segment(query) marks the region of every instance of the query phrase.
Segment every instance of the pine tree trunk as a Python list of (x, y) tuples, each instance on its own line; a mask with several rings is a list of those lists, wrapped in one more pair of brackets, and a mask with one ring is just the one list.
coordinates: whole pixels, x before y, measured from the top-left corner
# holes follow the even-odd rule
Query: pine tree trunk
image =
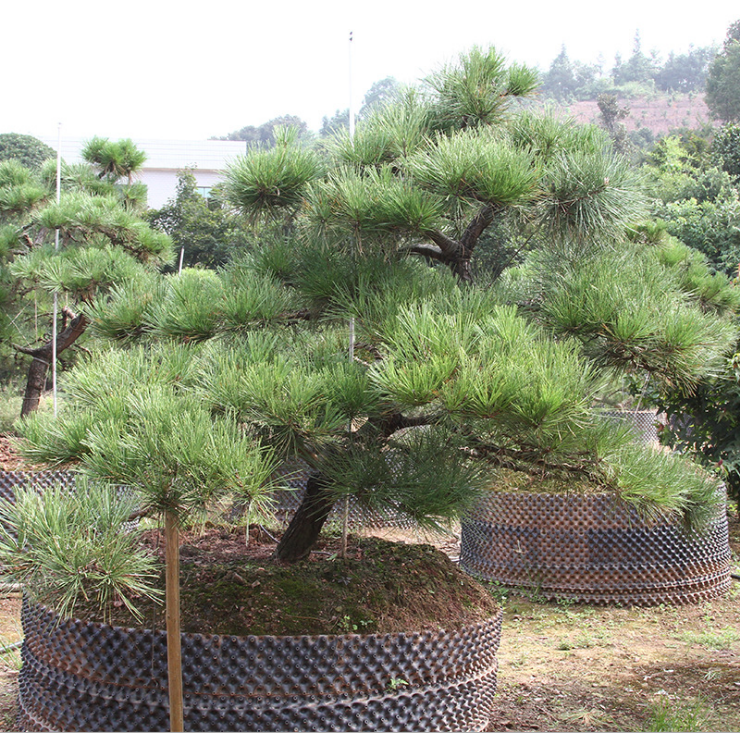
[(313, 474), (309, 476), (305, 494), (303, 500), (282, 537), (274, 553), (274, 558), (288, 562), (296, 562), (308, 556), (316, 542), (323, 527), (335, 503), (335, 499), (325, 492), (325, 482), (321, 476)]
[(451, 266), (452, 271), (462, 283), (473, 283), (473, 275), (471, 265), (470, 258), (462, 258), (454, 260)]
[(47, 373), (51, 359), (51, 353), (47, 357), (45, 347), (41, 347), (34, 356), (28, 371), (25, 391), (21, 409), (21, 417), (25, 417), (38, 409), (41, 397), (45, 390)]
[[(50, 339), (40, 347), (33, 349), (14, 347), (19, 351), (33, 357), (27, 376), (26, 386), (21, 411), (21, 417), (26, 416), (38, 409), (41, 397), (45, 389), (48, 370), (53, 357), (53, 341)], [(63, 310), (64, 319), (71, 319), (57, 336), (57, 356), (74, 343), (85, 331), (89, 322), (83, 314), (75, 315), (67, 309)]]

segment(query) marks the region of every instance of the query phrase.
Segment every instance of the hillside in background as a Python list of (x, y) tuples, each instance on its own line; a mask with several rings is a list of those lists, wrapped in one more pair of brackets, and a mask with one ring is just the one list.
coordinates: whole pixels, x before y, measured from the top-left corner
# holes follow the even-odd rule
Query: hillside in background
[[(630, 109), (630, 114), (621, 121), (629, 132), (647, 128), (656, 138), (678, 128), (688, 128), (697, 129), (708, 123), (717, 126), (718, 122), (712, 120), (703, 94), (680, 94), (674, 93), (632, 98), (618, 98), (619, 106)], [(562, 103), (548, 102), (580, 122), (600, 124), (600, 113), (596, 99)]]

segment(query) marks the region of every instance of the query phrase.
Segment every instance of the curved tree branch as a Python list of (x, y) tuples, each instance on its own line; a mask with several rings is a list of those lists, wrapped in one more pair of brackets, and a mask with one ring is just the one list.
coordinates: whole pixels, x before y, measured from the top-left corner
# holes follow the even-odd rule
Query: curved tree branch
[(416, 244), (407, 248), (408, 253), (418, 254), (433, 260), (439, 261), (445, 263), (449, 263), (449, 257), (444, 254), (440, 249), (441, 248), (428, 244)]
[(497, 208), (490, 204), (486, 204), (471, 221), (466, 228), (461, 238), (460, 243), (464, 251), (468, 256), (471, 255), (482, 233), (492, 222), (497, 212)]
[(451, 238), (439, 231), (435, 230), (422, 233), (431, 240), (448, 259), (456, 257), (461, 249), (461, 243)]

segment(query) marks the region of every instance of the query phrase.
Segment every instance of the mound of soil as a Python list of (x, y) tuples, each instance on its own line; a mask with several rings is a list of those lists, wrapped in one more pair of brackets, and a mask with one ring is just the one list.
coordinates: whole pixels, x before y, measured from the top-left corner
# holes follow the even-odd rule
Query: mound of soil
[[(390, 542), (379, 538), (350, 536), (347, 557), (339, 558), (340, 539), (324, 538), (307, 560), (288, 565), (271, 559), (275, 540), (260, 528), (253, 526), (247, 546), (244, 528), (225, 529), (212, 526), (201, 532), (188, 532), (181, 541), (181, 595), (182, 631), (192, 633), (212, 633), (228, 635), (277, 635), (375, 633), (458, 629), (466, 624), (487, 620), (498, 612), (498, 604), (484, 587), (462, 572), (445, 554), (430, 545)], [(144, 619), (141, 624), (121, 605), (114, 609), (111, 621), (118, 626), (164, 629), (164, 607), (143, 601), (138, 605)], [(159, 531), (147, 531), (143, 541), (163, 559), (163, 544)], [(86, 620), (97, 620), (91, 608), (77, 607), (74, 615)], [(164, 571), (156, 582), (164, 590)]]

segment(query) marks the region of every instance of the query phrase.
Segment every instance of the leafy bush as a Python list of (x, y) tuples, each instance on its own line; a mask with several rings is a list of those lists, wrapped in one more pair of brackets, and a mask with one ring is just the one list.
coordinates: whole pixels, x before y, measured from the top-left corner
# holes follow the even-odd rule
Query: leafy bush
[(724, 371), (718, 377), (701, 382), (690, 395), (677, 391), (672, 391), (659, 397), (655, 400), (659, 409), (668, 415), (668, 423), (661, 435), (662, 442), (678, 450), (690, 452), (704, 465), (716, 470), (723, 478), (728, 488), (728, 495), (740, 504), (740, 353), (736, 353), (726, 362)]
[(666, 221), (669, 233), (691, 247), (705, 254), (711, 263), (729, 273), (736, 272), (740, 261), (740, 201), (737, 190), (733, 189), (725, 196), (713, 201), (704, 201), (700, 203), (694, 198), (673, 202), (657, 207), (656, 214)]
[(716, 133), (712, 146), (712, 154), (715, 158), (722, 169), (735, 178), (740, 177), (740, 125), (736, 124), (726, 124)]

